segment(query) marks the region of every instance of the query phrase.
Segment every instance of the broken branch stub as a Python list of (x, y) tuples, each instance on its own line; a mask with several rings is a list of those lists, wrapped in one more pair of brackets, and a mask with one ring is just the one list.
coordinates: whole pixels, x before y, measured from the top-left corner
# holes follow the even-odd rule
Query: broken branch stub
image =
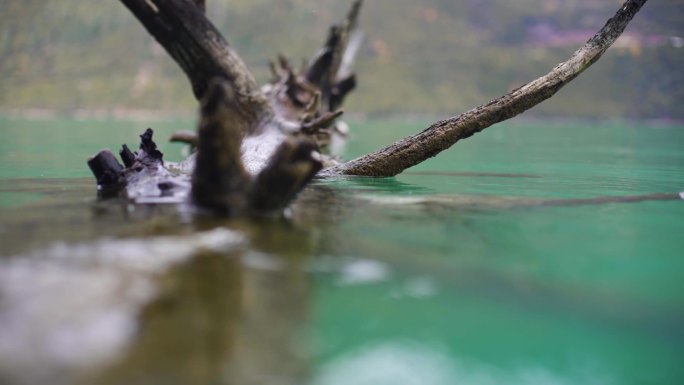
[(117, 186), (122, 183), (122, 177), (124, 168), (109, 150), (102, 150), (97, 154), (89, 159), (88, 159), (87, 163), (96, 180), (99, 189)]

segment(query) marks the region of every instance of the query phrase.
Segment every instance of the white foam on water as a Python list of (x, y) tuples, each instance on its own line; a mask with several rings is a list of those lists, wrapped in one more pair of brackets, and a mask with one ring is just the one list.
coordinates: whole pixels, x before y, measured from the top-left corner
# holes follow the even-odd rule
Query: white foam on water
[(536, 365), (517, 364), (513, 366), (501, 367), (478, 361), (459, 358), (437, 347), (419, 344), (403, 343), (388, 341), (366, 346), (335, 359), (324, 365), (312, 382), (313, 385), (344, 385), (348, 384), (361, 385), (497, 385), (501, 384), (516, 385), (607, 385), (619, 383), (610, 376), (595, 369), (589, 370), (582, 368), (570, 369), (570, 373), (559, 373), (551, 369)]
[(376, 261), (361, 259), (349, 263), (342, 267), (338, 283), (341, 285), (355, 285), (375, 283), (384, 281), (388, 279), (391, 273), (389, 267), (384, 263)]

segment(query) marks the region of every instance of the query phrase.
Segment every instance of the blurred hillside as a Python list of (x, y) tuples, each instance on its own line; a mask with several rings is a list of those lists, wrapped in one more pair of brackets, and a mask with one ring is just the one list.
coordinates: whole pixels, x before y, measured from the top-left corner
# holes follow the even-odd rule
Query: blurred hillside
[[(358, 60), (359, 89), (349, 99), (347, 111), (368, 114), (455, 114), (480, 104), (541, 75), (567, 57), (605, 23), (622, 1), (602, 0), (367, 0), (360, 23), (367, 36)], [(184, 75), (119, 2), (83, 0), (4, 0), (0, 10), (0, 109), (47, 108), (67, 113), (83, 109), (141, 108), (186, 111), (195, 109), (195, 103)], [(649, 118), (684, 118), (684, 0), (662, 0), (648, 2), (616, 46), (594, 67), (552, 99), (530, 112), (537, 116)], [(324, 39), (329, 25), (344, 15), (350, 1), (314, 0), (209, 0), (209, 15), (263, 83), (267, 78), (267, 62), (281, 51), (295, 61), (311, 56)]]

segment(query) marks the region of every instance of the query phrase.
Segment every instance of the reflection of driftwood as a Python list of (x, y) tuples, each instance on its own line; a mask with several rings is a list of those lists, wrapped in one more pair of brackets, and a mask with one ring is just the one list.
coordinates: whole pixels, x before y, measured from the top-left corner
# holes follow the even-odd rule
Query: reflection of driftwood
[(155, 299), (140, 309), (136, 338), (119, 361), (100, 373), (93, 383), (106, 384), (138, 384), (155, 383), (163, 378), (167, 384), (189, 384), (218, 383), (233, 352), (238, 338), (236, 334), (243, 300), (243, 270), (239, 258), (213, 253), (204, 253), (194, 256), (187, 262), (173, 267), (164, 276)]
[[(298, 384), (304, 383), (308, 365), (307, 354), (302, 348), (299, 332), (306, 327), (311, 299), (310, 283), (302, 264), (301, 256), (311, 254), (307, 233), (295, 234), (278, 226), (274, 232), (260, 231), (253, 235), (262, 247), (284, 250), (283, 241), (290, 245), (293, 238), (300, 241), (290, 252), (295, 255), (274, 255), (252, 251), (233, 251), (229, 253), (199, 250), (185, 262), (175, 265), (158, 280), (158, 292), (153, 300), (140, 309), (136, 336), (119, 360), (94, 372), (95, 380), (87, 383), (110, 384), (151, 384), (161, 380), (165, 384), (259, 384), (263, 383)], [(284, 239), (277, 239), (273, 233), (287, 235)]]
[(437, 209), (441, 210), (448, 209), (498, 209), (514, 209), (523, 208), (546, 207), (583, 206), (601, 205), (615, 203), (637, 203), (647, 201), (666, 201), (681, 200), (680, 194), (674, 193), (654, 193), (650, 194), (621, 196), (608, 196), (584, 198), (558, 198), (554, 199), (542, 198), (535, 198), (484, 196), (468, 196), (462, 195), (448, 196), (402, 197), (391, 198), (380, 196), (367, 197), (367, 200), (379, 205), (399, 205), (403, 207), (409, 207), (413, 206), (426, 209)]
[[(373, 179), (357, 180), (358, 186), (336, 189), (326, 186), (316, 185), (304, 191), (294, 205), (295, 219), (307, 223), (321, 224), (321, 218), (328, 219), (334, 223), (344, 217), (354, 216), (359, 210), (364, 212), (379, 208), (396, 214), (397, 210), (429, 213), (430, 217), (444, 215), (452, 218), (455, 213), (472, 210), (484, 211), (491, 210), (513, 210), (543, 208), (585, 206), (637, 203), (651, 201), (680, 201), (684, 199), (684, 193), (655, 193), (620, 196), (604, 196), (580, 198), (543, 198), (508, 196), (449, 194), (428, 194), (418, 186), (414, 186), (392, 179), (385, 186), (369, 183), (369, 187), (363, 183)], [(532, 176), (516, 174), (486, 174), (480, 176), (487, 177), (512, 178), (527, 178)], [(399, 190), (414, 192), (411, 194), (395, 195), (382, 193)]]
[[(334, 121), (342, 114), (339, 108), (346, 96), (356, 85), (356, 79), (350, 68), (359, 42), (359, 34), (356, 30), (361, 2), (356, 0), (343, 22), (331, 28), (324, 47), (304, 69), (296, 72), (284, 56), (271, 65), (273, 80), (260, 90), (247, 67), (205, 15), (204, 1), (174, 0), (120, 0), (158, 41), (186, 73), (196, 97), (202, 101), (201, 120), (197, 138), (185, 135), (175, 137), (196, 145), (198, 153), (179, 170), (193, 173), (191, 198), (195, 204), (217, 213), (233, 214), (245, 211), (266, 211), (282, 208), (324, 167), (323, 176), (341, 175), (392, 176), (435, 155), (460, 140), (533, 107), (551, 96), (596, 61), (618, 37), (646, 0), (627, 0), (603, 28), (567, 61), (560, 64), (546, 75), (494, 101), (453, 118), (438, 122), (422, 132), (371, 154), (343, 164), (322, 157), (317, 153), (325, 147), (331, 136), (345, 133)], [(106, 151), (93, 158), (91, 166), (100, 184), (117, 186), (128, 183), (128, 195), (154, 201), (174, 195), (176, 201), (189, 194), (176, 187), (189, 185), (168, 180), (168, 170), (151, 161), (142, 170), (129, 165), (123, 172)], [(131, 195), (131, 180), (155, 177), (156, 188), (137, 190)], [(130, 155), (124, 151), (124, 163), (131, 163)]]
[[(315, 255), (316, 239), (310, 228), (296, 228), (279, 221), (268, 221), (262, 226), (245, 225), (240, 233), (214, 226), (224, 221), (197, 220), (189, 234), (174, 219), (170, 228), (161, 230), (158, 214), (144, 226), (129, 219), (107, 217), (106, 226), (99, 226), (84, 207), (66, 208), (60, 205), (58, 212), (31, 228), (39, 232), (50, 227), (53, 241), (47, 247), (36, 247), (35, 240), (29, 243), (32, 248), (18, 252), (0, 264), (0, 342), (0, 384), (271, 384), (305, 384), (310, 355), (302, 344), (301, 331), (307, 329), (312, 298), (308, 256)], [(91, 229), (105, 227), (118, 236), (75, 242), (53, 233), (62, 228), (82, 235)], [(74, 211), (89, 219), (74, 231)], [(26, 212), (22, 213), (18, 230), (27, 229)], [(56, 206), (50, 203), (46, 208), (53, 211)], [(26, 243), (26, 236), (17, 238)]]

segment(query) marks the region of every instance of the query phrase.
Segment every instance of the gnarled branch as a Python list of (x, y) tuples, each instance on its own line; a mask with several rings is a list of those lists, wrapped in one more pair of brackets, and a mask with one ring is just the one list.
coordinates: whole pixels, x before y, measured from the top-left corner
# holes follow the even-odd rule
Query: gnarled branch
[(552, 96), (560, 89), (597, 61), (620, 35), (631, 20), (647, 0), (628, 0), (596, 35), (577, 51), (566, 61), (556, 66), (551, 72), (509, 93), (486, 104), (454, 117), (435, 123), (423, 131), (377, 151), (324, 171), (322, 175), (331, 175), (342, 174), (381, 177), (397, 175), (407, 168), (414, 166), (434, 156), (450, 147), (458, 141), (469, 137), (496, 123), (509, 119), (531, 108)]

